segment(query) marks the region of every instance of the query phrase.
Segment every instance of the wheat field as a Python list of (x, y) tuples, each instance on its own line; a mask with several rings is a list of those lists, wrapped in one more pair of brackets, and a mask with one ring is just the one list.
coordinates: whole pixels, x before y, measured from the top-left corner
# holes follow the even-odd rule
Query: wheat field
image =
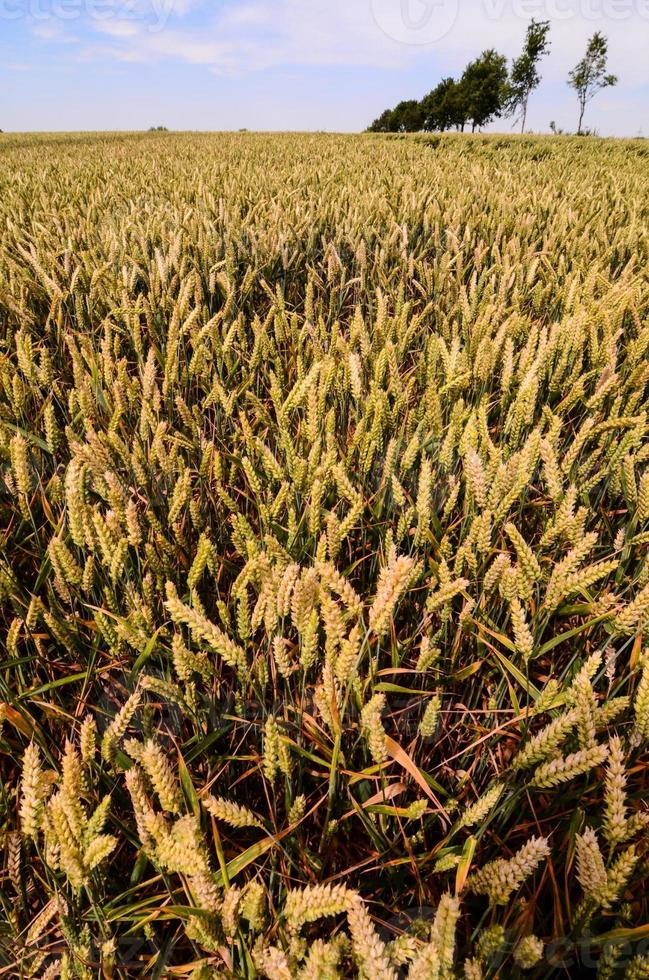
[(32, 978), (134, 977), (413, 980), (548, 977), (649, 978), (649, 811), (645, 802), (649, 779), (649, 143), (559, 138), (117, 134), (0, 137), (0, 761), (2, 768), (0, 977)]

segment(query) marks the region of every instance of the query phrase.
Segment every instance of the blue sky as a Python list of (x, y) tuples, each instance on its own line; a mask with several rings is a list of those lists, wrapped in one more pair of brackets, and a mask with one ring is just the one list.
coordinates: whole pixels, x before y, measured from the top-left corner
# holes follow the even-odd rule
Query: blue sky
[[(7, 130), (140, 129), (159, 124), (175, 129), (316, 129), (351, 131), (362, 129), (384, 108), (404, 98), (422, 97), (443, 75), (460, 73), (467, 60), (491, 45), (512, 58), (520, 49), (529, 18), (552, 20), (552, 52), (543, 65), (544, 80), (530, 107), (529, 126), (538, 131), (547, 131), (551, 119), (564, 128), (576, 128), (577, 100), (565, 81), (569, 70), (582, 55), (589, 34), (601, 29), (610, 40), (610, 69), (621, 77), (617, 88), (601, 92), (588, 109), (586, 122), (604, 135), (649, 135), (649, 0), (238, 0), (0, 0), (0, 127)], [(511, 123), (502, 120), (496, 128), (507, 130)]]

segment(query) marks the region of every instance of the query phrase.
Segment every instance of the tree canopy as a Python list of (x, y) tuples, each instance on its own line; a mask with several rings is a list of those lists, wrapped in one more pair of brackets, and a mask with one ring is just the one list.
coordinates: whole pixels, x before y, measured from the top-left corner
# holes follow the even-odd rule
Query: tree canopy
[(520, 116), (522, 128), (521, 132), (525, 131), (529, 100), (530, 94), (539, 86), (541, 79), (539, 68), (540, 60), (549, 52), (550, 44), (549, 39), (550, 21), (537, 21), (533, 19), (528, 27), (524, 48), (521, 54), (512, 64), (509, 82), (509, 92), (507, 102), (507, 114), (513, 116)]
[(472, 122), (472, 129), (480, 128), (503, 114), (508, 94), (508, 82), (507, 59), (492, 48), (484, 52), (467, 66), (461, 79), (460, 86), (468, 119)]
[(462, 127), (466, 122), (466, 112), (464, 104), (464, 94), (460, 85), (451, 77), (446, 77), (421, 101), (424, 115), (424, 129), (428, 131), (445, 131), (455, 126)]
[(618, 80), (617, 76), (607, 73), (608, 59), (608, 39), (600, 32), (595, 32), (589, 40), (585, 56), (569, 74), (568, 84), (577, 92), (580, 110), (578, 129), (578, 134), (582, 135), (583, 127), (583, 122), (586, 106), (594, 97), (600, 89), (616, 85)]
[(509, 95), (507, 59), (493, 49), (488, 49), (468, 65), (459, 80), (447, 76), (420, 101), (413, 99), (401, 101), (392, 109), (387, 109), (369, 126), (369, 131), (386, 132), (445, 131), (454, 127), (463, 131), (470, 121), (474, 131), (503, 114)]
[[(368, 127), (369, 131), (390, 133), (446, 131), (453, 128), (463, 131), (469, 123), (474, 131), (505, 115), (521, 122), (521, 131), (525, 132), (530, 96), (541, 83), (540, 62), (550, 51), (550, 21), (532, 19), (528, 26), (522, 52), (512, 63), (509, 71), (506, 57), (493, 49), (487, 49), (467, 65), (460, 78), (445, 77), (419, 101), (415, 99), (402, 100), (393, 108), (387, 109)], [(581, 134), (586, 106), (599, 90), (617, 84), (617, 76), (607, 73), (608, 41), (602, 33), (596, 32), (589, 40), (585, 56), (569, 74), (569, 84), (578, 93), (580, 109), (578, 134)]]

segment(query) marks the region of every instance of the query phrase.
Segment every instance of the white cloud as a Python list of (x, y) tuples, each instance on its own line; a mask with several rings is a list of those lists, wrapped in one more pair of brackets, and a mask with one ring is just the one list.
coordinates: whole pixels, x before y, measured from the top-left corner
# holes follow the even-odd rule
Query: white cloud
[[(487, 47), (496, 47), (511, 58), (519, 51), (530, 17), (552, 20), (552, 50), (543, 67), (544, 85), (533, 101), (531, 125), (544, 129), (553, 115), (561, 125), (572, 126), (573, 101), (565, 85), (568, 72), (582, 55), (589, 35), (601, 29), (610, 40), (610, 69), (620, 75), (620, 89), (601, 94), (597, 102), (597, 121), (603, 132), (638, 130), (637, 118), (647, 112), (638, 95), (647, 82), (647, 49), (649, 45), (649, 0), (240, 0), (148, 0), (79, 0), (82, 23), (61, 23), (53, 19), (34, 25), (34, 32), (44, 41), (73, 42), (72, 28), (85, 39), (76, 46), (80, 59), (153, 64), (172, 62), (203, 66), (213, 74), (241, 75), (276, 68), (336, 68), (385, 69), (393, 71), (397, 90), (400, 71), (424, 73), (432, 86), (441, 75), (459, 73), (468, 60)], [(88, 15), (94, 4), (105, 12), (102, 17)], [(62, 0), (38, 0), (54, 4)]]
[(84, 25), (97, 36), (111, 37), (115, 43), (102, 49), (105, 56), (147, 62), (169, 58), (220, 70), (244, 72), (279, 66), (406, 68), (426, 63), (453, 71), (484, 47), (496, 46), (512, 57), (519, 48), (530, 16), (552, 20), (553, 51), (545, 66), (548, 77), (564, 77), (583, 51), (588, 35), (595, 29), (603, 30), (610, 39), (611, 63), (621, 62), (627, 84), (641, 84), (646, 78), (646, 52), (649, 41), (649, 0), (249, 0), (238, 5), (230, 1), (216, 11), (208, 0), (135, 0), (114, 0), (110, 17), (87, 18)]
[[(118, 1), (111, 17), (89, 18), (83, 23), (95, 37), (110, 37), (116, 43), (98, 48), (91, 41), (92, 51), (122, 60), (149, 62), (169, 58), (194, 64), (203, 64), (215, 70), (246, 71), (282, 66), (320, 66), (398, 67), (408, 65), (411, 53), (381, 31), (371, 13), (369, 0), (359, 0), (353, 6), (339, 0), (274, 0), (256, 0), (238, 6), (228, 5), (220, 13), (210, 14), (205, 5), (179, 0), (142, 0), (136, 14), (122, 15)], [(191, 14), (200, 14), (200, 26), (194, 23)]]
[(80, 39), (73, 33), (66, 29), (60, 21), (49, 19), (42, 22), (36, 23), (33, 27), (33, 34), (40, 40), (48, 43), (57, 44), (74, 44)]
[(261, 3), (249, 2), (225, 10), (221, 17), (221, 25), (233, 28), (244, 28), (264, 26), (265, 27), (272, 23), (272, 10), (266, 5)]
[(101, 25), (101, 32), (117, 38), (138, 38), (140, 31), (138, 25), (132, 22), (123, 20), (108, 20)]

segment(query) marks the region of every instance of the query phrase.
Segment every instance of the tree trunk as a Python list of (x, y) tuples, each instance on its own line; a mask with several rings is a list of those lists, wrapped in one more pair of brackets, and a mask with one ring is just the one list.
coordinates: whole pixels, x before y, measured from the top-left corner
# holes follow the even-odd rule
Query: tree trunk
[(522, 126), (521, 133), (523, 134), (525, 133), (526, 121), (528, 109), (528, 99), (526, 96), (523, 106)]
[(580, 99), (580, 112), (578, 130), (577, 135), (582, 135), (582, 128), (583, 120), (585, 112), (585, 106), (586, 104), (584, 99)]

